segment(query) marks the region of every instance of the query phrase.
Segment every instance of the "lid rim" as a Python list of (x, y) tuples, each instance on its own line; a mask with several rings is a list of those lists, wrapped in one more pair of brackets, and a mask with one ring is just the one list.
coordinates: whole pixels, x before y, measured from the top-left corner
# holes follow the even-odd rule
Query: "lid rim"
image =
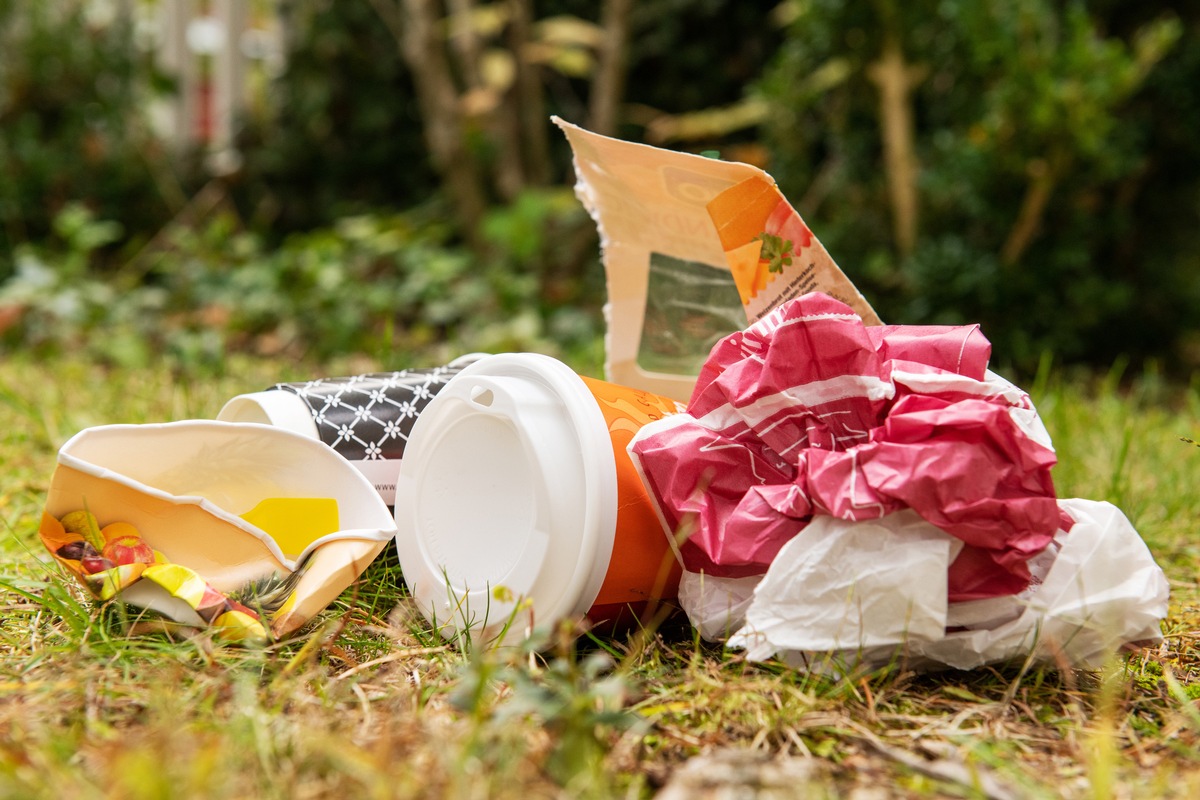
[[(471, 364), (451, 380), (416, 420), (400, 469), (396, 499), (397, 545), (406, 582), (427, 618), (437, 617), (436, 609), (451, 597), (461, 600), (482, 590), (453, 586), (427, 555), (415, 509), (421, 500), (415, 496), (429, 448), (440, 441), (437, 426), (447, 424), (448, 404), (462, 401), (453, 385), (473, 378), (515, 378), (535, 382), (548, 390), (556, 402), (570, 440), (567, 446), (578, 451), (579, 482), (583, 506), (571, 517), (579, 522), (578, 532), (546, 531), (548, 535), (571, 535), (573, 546), (562, 552), (557, 565), (545, 551), (539, 557), (540, 563), (528, 569), (534, 577), (529, 585), (539, 628), (564, 617), (585, 613), (595, 601), (607, 572), (615, 539), (617, 495), (616, 461), (606, 423), (596, 400), (580, 376), (559, 360), (539, 354), (519, 353), (488, 356)], [(571, 571), (552, 597), (538, 596), (537, 580), (549, 567)], [(439, 620), (448, 630), (438, 632), (443, 638), (477, 626), (458, 619)], [(483, 633), (507, 623), (507, 617), (481, 625)], [(544, 432), (527, 423), (522, 436), (534, 438)], [(505, 638), (529, 634), (514, 624)], [(503, 584), (502, 575), (491, 586)]]

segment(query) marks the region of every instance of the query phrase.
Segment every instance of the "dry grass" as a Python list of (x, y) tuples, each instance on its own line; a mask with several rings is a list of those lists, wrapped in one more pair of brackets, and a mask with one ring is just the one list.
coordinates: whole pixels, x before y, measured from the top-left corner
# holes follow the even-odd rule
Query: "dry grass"
[[(326, 614), (294, 639), (258, 651), (219, 646), (203, 634), (186, 638), (115, 604), (95, 606), (51, 566), (35, 541), (36, 522), (57, 449), (73, 432), (92, 424), (212, 417), (230, 395), (304, 374), (304, 368), (237, 360), (223, 377), (188, 381), (165, 371), (108, 371), (75, 362), (43, 364), (17, 359), (0, 365), (0, 456), (5, 478), (0, 484), (0, 583), (0, 797), (151, 798), (180, 797), (598, 797), (651, 795), (691, 757), (734, 747), (808, 761), (812, 796), (1111, 797), (1192, 797), (1200, 790), (1200, 662), (1195, 645), (1200, 627), (1198, 538), (1200, 450), (1179, 440), (1200, 434), (1200, 390), (1171, 388), (1149, 377), (1121, 391), (1116, 378), (1064, 380), (1046, 373), (1032, 388), (1061, 456), (1056, 476), (1061, 495), (1113, 500), (1129, 514), (1173, 579), (1173, 603), (1164, 643), (1155, 651), (1118, 659), (1098, 673), (1035, 666), (917, 675), (897, 669), (836, 680), (744, 660), (739, 654), (699, 642), (677, 619), (656, 631), (621, 639), (559, 637), (538, 654), (463, 653), (444, 646), (412, 615), (394, 559), (382, 558)], [(329, 374), (363, 365), (331, 365)]]

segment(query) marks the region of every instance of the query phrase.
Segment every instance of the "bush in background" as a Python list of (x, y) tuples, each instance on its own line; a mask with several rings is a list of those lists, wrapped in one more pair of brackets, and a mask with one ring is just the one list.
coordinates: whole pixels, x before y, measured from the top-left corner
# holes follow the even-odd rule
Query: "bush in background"
[(119, 224), (122, 235), (105, 237), (109, 248), (126, 245), (126, 255), (166, 222), (185, 194), (163, 145), (148, 129), (143, 112), (155, 89), (155, 77), (147, 55), (136, 46), (130, 20), (118, 14), (104, 19), (93, 13), (98, 5), (81, 0), (54, 0), (50, 2), (0, 1), (0, 281), (12, 273), (14, 249), (22, 242), (41, 242), (53, 234), (53, 219), (70, 204), (83, 204), (102, 219)]
[(758, 88), (772, 109), (765, 131), (775, 177), (838, 261), (876, 304), (884, 319), (910, 323), (982, 322), (1000, 360), (1031, 370), (1045, 349), (1064, 360), (1106, 362), (1123, 353), (1136, 357), (1166, 357), (1195, 367), (1197, 353), (1188, 351), (1200, 330), (1200, 271), (1197, 263), (1200, 241), (1200, 147), (1185, 132), (1200, 111), (1195, 93), (1182, 87), (1200, 84), (1200, 16), (1185, 21), (1151, 6), (1118, 19), (1115, 5), (1032, 1), (1012, 3), (878, 3), (815, 0), (794, 4), (787, 42)]
[[(229, 354), (240, 351), (319, 364), (350, 353), (365, 354), (400, 369), (432, 352), (450, 356), (470, 351), (532, 350), (592, 361), (599, 328), (597, 309), (544, 308), (538, 277), (514, 273), (507, 258), (484, 264), (454, 239), (436, 206), (399, 214), (346, 217), (330, 227), (291, 235), (278, 245), (269, 245), (259, 233), (241, 229), (235, 215), (220, 212), (201, 227), (170, 226), (152, 249), (114, 271), (98, 269), (96, 253), (122, 235), (117, 224), (97, 219), (82, 205), (70, 205), (55, 219), (53, 235), (40, 245), (21, 244), (16, 251), (16, 274), (0, 288), (0, 344), (48, 356), (73, 352), (103, 363), (139, 367), (164, 358), (183, 371), (220, 372)], [(498, 217), (491, 226), (499, 248), (519, 225), (534, 221), (552, 232), (563, 217), (578, 213), (560, 198), (532, 211), (522, 223)], [(522, 235), (522, 242), (545, 240)]]
[(411, 78), (400, 57), (395, 40), (369, 2), (312, 1), (280, 4), (281, 22), (288, 31), (285, 72), (272, 81), (269, 107), (263, 116), (247, 119), (239, 142), (245, 165), (234, 190), (238, 205), (250, 225), (276, 240), (284, 234), (328, 226), (339, 218), (383, 208), (409, 208), (424, 203), (439, 187), (426, 153)]
[[(142, 120), (147, 99), (171, 87), (156, 76), (123, 17), (96, 18), (95, 9), (127, 7), (79, 0), (0, 2), (0, 327), (7, 348), (82, 348), (106, 360), (135, 364), (165, 352), (187, 365), (214, 365), (233, 349), (324, 358), (354, 349), (375, 353), (439, 342), (467, 347), (573, 348), (597, 334), (604, 293), (595, 228), (571, 195), (569, 149), (545, 119), (551, 112), (588, 125), (598, 84), (621, 103), (611, 128), (625, 138), (723, 154), (765, 165), (832, 253), (889, 322), (982, 322), (1000, 362), (1028, 372), (1048, 350), (1062, 361), (1106, 363), (1123, 354), (1193, 369), (1200, 363), (1200, 140), (1200, 13), (1166, 4), (1029, 0), (1001, 3), (673, 0), (599, 4), (570, 0), (477, 5), (475, 56), (457, 55), (442, 23), (425, 45), (452, 59), (453, 96), (476, 110), (457, 122), (461, 158), (430, 159), (428, 118), (418, 112), (419, 87), (397, 23), (400, 0), (343, 3), (309, 0), (281, 5), (289, 34), (288, 70), (272, 85), (272, 113), (246, 122), (242, 171), (207, 185), (219, 201), (199, 203), (181, 155), (168, 153)], [(606, 14), (625, 8), (625, 81), (604, 81)], [(475, 176), (467, 194), (447, 186), (460, 163)], [(509, 70), (532, 67), (537, 83), (527, 93)], [(524, 95), (535, 98), (536, 120), (519, 113)], [(698, 129), (678, 118), (690, 110), (706, 112)]]

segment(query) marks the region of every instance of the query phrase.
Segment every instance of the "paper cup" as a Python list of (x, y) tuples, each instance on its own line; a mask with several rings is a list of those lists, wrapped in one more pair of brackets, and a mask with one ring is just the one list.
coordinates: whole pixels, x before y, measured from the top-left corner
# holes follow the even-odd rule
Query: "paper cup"
[(387, 505), (394, 505), (396, 474), (415, 420), (434, 395), (457, 373), (485, 354), (468, 354), (439, 367), (319, 379), (306, 382), (277, 384), (268, 390), (240, 395), (229, 400), (217, 415), (218, 420), (232, 422), (252, 422), (272, 425), (324, 442), (349, 461), (369, 480)]
[(397, 550), (405, 580), (420, 609), (445, 639), (468, 632), (475, 640), (516, 640), (565, 618), (587, 615), (593, 622), (611, 621), (622, 611), (675, 597), (679, 574), (665, 534), (625, 448), (640, 426), (679, 410), (673, 399), (582, 377), (554, 358), (533, 354), (506, 354), (487, 357), (464, 369), (429, 404), (415, 424), (399, 474), (396, 498)]

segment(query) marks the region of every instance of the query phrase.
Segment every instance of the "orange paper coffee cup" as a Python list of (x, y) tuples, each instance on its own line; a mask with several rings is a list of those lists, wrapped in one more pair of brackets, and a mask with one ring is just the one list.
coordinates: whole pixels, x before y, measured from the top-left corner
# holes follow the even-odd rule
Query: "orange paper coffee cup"
[(444, 637), (517, 640), (566, 618), (585, 616), (595, 624), (645, 611), (648, 605), (675, 599), (680, 574), (661, 523), (625, 448), (640, 427), (679, 410), (673, 400), (639, 390), (579, 376), (562, 362), (537, 354), (501, 354), (480, 359), (451, 380), (427, 406), (414, 427), (401, 465), (396, 498), (397, 548), (405, 581), (423, 614)]

